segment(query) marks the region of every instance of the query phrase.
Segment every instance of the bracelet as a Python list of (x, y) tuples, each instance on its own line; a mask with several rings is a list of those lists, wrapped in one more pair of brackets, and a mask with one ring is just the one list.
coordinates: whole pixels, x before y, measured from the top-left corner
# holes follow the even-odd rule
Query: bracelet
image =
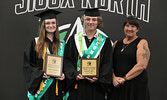
[(124, 77), (123, 77), (126, 82), (127, 80), (126, 76), (125, 75)]

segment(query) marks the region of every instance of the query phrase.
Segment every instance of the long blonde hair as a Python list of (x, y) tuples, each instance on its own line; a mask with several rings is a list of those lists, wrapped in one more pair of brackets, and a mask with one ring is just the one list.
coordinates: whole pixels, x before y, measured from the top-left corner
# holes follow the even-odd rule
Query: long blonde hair
[[(47, 39), (46, 34), (47, 34), (45, 28), (45, 22), (43, 19), (40, 29), (39, 38), (35, 47), (35, 49), (38, 54), (38, 58), (42, 58), (44, 49), (46, 47), (48, 47), (48, 43), (46, 41), (46, 37)], [(59, 25), (58, 26), (58, 22), (56, 19), (56, 31), (54, 32), (53, 39), (53, 43), (52, 48), (53, 54), (56, 54), (56, 56), (58, 52), (58, 48), (60, 44), (60, 39), (58, 27)]]

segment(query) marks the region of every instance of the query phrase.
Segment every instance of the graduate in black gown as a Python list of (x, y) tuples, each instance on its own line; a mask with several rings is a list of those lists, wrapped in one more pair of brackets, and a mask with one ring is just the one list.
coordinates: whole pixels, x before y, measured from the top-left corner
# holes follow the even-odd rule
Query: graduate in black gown
[(112, 91), (111, 100), (148, 100), (150, 99), (149, 95), (148, 84), (148, 78), (146, 69), (149, 61), (150, 55), (150, 53), (147, 40), (144, 39), (137, 36), (137, 32), (139, 31), (139, 22), (136, 17), (130, 16), (128, 17), (127, 17), (123, 25), (124, 28), (125, 38), (121, 40), (115, 42), (113, 46), (113, 59), (114, 63), (113, 66), (114, 70), (113, 77), (113, 86)]
[(43, 12), (36, 15), (36, 16), (41, 18), (41, 25), (40, 30), (39, 37), (34, 38), (30, 43), (25, 50), (24, 55), (24, 66), (23, 66), (26, 82), (26, 83), (28, 90), (28, 96), (29, 100), (63, 100), (63, 96), (62, 92), (63, 86), (63, 80), (65, 79), (65, 75), (63, 73), (61, 77), (52, 77), (47, 75), (44, 71), (44, 62), (46, 54), (54, 54), (59, 56), (63, 56), (65, 46), (65, 42), (61, 40), (60, 39), (58, 28), (58, 21), (56, 17), (57, 13), (58, 14), (62, 12), (48, 9), (50, 10), (43, 11)]
[[(105, 100), (106, 98), (106, 93), (110, 91), (110, 86), (112, 79), (112, 47), (111, 42), (109, 38), (103, 34), (100, 33), (97, 28), (100, 28), (102, 25), (102, 18), (98, 9), (99, 8), (95, 8), (91, 9), (86, 9), (84, 15), (85, 16), (82, 16), (83, 27), (85, 27), (85, 31), (72, 35), (66, 45), (64, 55), (64, 72), (66, 76), (66, 81), (67, 85), (66, 88), (69, 92), (69, 96), (68, 100)], [(81, 75), (80, 70), (80, 65), (78, 61), (82, 58), (87, 58), (85, 59), (93, 58), (97, 58), (98, 60), (98, 64), (100, 65), (98, 70), (99, 72), (99, 77), (85, 77)], [(90, 55), (95, 53), (96, 51), (96, 55), (94, 56)], [(99, 44), (99, 40), (101, 41)], [(98, 41), (98, 43), (96, 42), (94, 41)]]

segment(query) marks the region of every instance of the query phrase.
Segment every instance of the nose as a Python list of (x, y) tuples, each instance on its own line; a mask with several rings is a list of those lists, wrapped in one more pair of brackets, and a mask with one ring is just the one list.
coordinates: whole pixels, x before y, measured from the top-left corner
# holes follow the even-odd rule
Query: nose
[(93, 23), (93, 21), (94, 20), (90, 19), (89, 23)]
[(49, 23), (49, 27), (53, 27), (55, 25), (51, 23), (50, 25)]
[(132, 27), (128, 27), (128, 30), (132, 30)]

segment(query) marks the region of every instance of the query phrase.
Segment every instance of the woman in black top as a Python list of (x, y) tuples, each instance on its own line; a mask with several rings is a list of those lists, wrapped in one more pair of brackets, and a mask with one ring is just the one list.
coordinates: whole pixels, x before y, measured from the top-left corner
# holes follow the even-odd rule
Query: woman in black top
[(147, 73), (146, 69), (149, 61), (150, 55), (150, 53), (147, 40), (141, 38), (136, 35), (139, 29), (139, 24), (138, 20), (134, 17), (132, 16), (128, 16), (130, 17), (127, 17), (124, 23), (124, 28), (125, 38), (122, 40), (116, 41), (113, 46), (113, 57), (114, 63), (113, 70), (114, 68), (113, 77), (113, 83), (114, 87), (112, 89), (111, 99), (114, 100), (149, 100), (149, 93), (147, 84), (148, 80)]

